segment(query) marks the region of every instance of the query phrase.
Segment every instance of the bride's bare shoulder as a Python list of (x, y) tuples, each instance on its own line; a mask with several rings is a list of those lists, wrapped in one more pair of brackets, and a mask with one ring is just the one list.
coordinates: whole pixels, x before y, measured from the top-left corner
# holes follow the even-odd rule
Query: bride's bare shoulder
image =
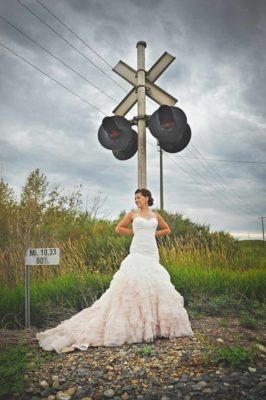
[(138, 215), (138, 211), (136, 209), (132, 209), (130, 212), (130, 213), (132, 220), (136, 218), (135, 217)]

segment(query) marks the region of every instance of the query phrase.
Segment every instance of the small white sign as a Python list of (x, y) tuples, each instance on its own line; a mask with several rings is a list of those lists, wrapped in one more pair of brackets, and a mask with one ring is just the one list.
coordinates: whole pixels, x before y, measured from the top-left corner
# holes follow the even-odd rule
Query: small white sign
[(25, 265), (59, 265), (60, 263), (60, 249), (58, 248), (32, 248), (27, 250), (25, 258)]

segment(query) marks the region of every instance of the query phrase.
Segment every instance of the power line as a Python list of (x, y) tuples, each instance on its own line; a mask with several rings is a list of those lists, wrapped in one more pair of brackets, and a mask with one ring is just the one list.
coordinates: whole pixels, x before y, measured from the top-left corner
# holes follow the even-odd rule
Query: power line
[[(184, 160), (189, 167), (200, 176), (201, 179), (203, 179), (203, 184), (206, 185), (210, 186), (215, 190), (218, 195), (219, 200), (221, 200), (222, 199), (224, 203), (226, 200), (226, 206), (229, 206), (230, 209), (231, 207), (231, 210), (239, 212), (238, 204), (234, 204), (234, 201), (230, 197), (228, 198), (227, 195), (218, 187), (216, 187), (214, 183), (210, 181), (208, 181), (208, 177), (200, 174), (199, 171), (196, 170), (191, 166), (192, 165), (185, 160)], [(228, 204), (228, 199), (231, 203), (231, 205)], [(243, 211), (246, 212), (248, 211), (243, 208)]]
[[(112, 69), (113, 69), (113, 66), (104, 58), (86, 42), (78, 35), (57, 16), (45, 5), (40, 1), (38, 0), (34, 0), (40, 5), (51, 15), (60, 23), (77, 38), (90, 50), (102, 60), (106, 65)], [(147, 99), (150, 103), (150, 104), (154, 105), (149, 98)], [(123, 87), (119, 85), (121, 87), (126, 91)], [(147, 106), (148, 111), (150, 111), (148, 108)]]
[[(187, 170), (184, 169), (181, 165), (174, 161), (176, 160), (164, 151), (165, 156), (168, 158), (177, 165), (178, 165), (179, 169), (181, 169), (185, 174), (189, 176), (190, 180), (191, 179), (199, 185), (201, 191), (204, 191), (207, 186), (207, 189), (211, 189), (208, 187), (211, 185), (217, 191), (213, 184), (210, 184), (206, 181), (206, 183), (203, 181), (198, 181), (193, 175), (189, 174)], [(226, 198), (224, 198), (226, 207), (230, 208), (234, 213), (236, 212), (240, 214), (242, 217), (242, 213), (241, 215), (239, 208), (234, 208), (232, 207), (236, 207), (233, 203), (232, 206), (228, 204), (228, 202)], [(210, 191), (209, 194), (214, 198), (217, 200), (217, 196), (212, 192), (214, 191)], [(220, 201), (222, 196), (223, 198), (224, 196), (225, 195), (218, 193), (219, 197), (218, 198)], [(148, 142), (151, 146), (156, 147), (156, 146), (149, 142)], [(188, 164), (193, 171), (195, 171), (191, 166), (189, 163)], [(202, 179), (207, 180), (206, 179), (204, 176), (203, 179), (200, 175), (200, 179)]]
[(73, 68), (67, 64), (58, 57), (52, 53), (33, 39), (12, 23), (2, 16), (0, 14), (0, 18), (3, 20), (14, 29), (16, 30), (25, 37), (30, 40), (40, 48), (54, 58), (59, 62), (76, 74), (78, 76), (84, 80), (90, 85), (92, 86), (103, 94), (107, 97), (115, 102), (117, 102), (117, 100), (110, 96), (94, 84), (91, 82), (85, 77)]
[[(223, 196), (225, 198), (221, 199), (222, 196), (217, 192), (219, 196), (218, 199), (223, 201), (226, 207), (230, 208), (234, 213), (237, 212), (242, 218), (243, 216), (239, 209), (233, 207), (237, 207), (234, 204), (230, 205), (229, 203), (228, 205), (227, 199)], [(200, 182), (199, 182), (191, 175), (187, 171), (182, 168), (181, 168), (188, 176), (198, 183), (201, 191), (204, 191), (204, 189), (208, 183)], [(171, 158), (168, 154), (164, 153), (173, 163), (174, 161), (176, 165), (178, 165), (179, 169), (181, 166), (177, 163), (175, 162), (173, 158)], [(211, 194), (211, 196), (217, 200), (217, 196), (212, 192), (214, 191), (210, 191), (209, 194)], [(208, 186), (207, 187), (207, 189), (211, 189)], [(214, 188), (216, 191), (218, 190), (214, 187)], [(213, 186), (212, 183), (211, 186)], [(203, 185), (205, 186), (202, 186)]]
[[(222, 196), (223, 198), (223, 200), (227, 201), (226, 205), (228, 206), (228, 201), (226, 195), (221, 189), (216, 187), (214, 183), (210, 182), (208, 182), (208, 177), (204, 176), (199, 173), (199, 171), (194, 169), (189, 162), (184, 159), (182, 160), (191, 168), (193, 172), (197, 174), (203, 181), (198, 183), (200, 183), (200, 185), (207, 185), (211, 186), (218, 194), (220, 200)], [(240, 205), (236, 204), (238, 205), (233, 204), (233, 202), (231, 198), (229, 196), (229, 201), (232, 203), (232, 207), (231, 206), (228, 207), (232, 208), (230, 209), (234, 211), (233, 207), (236, 207)], [(174, 155), (179, 157), (177, 158), (181, 157), (180, 156), (176, 154)], [(239, 210), (240, 209), (236, 208), (237, 212), (239, 212)], [(214, 179), (217, 181), (216, 177), (214, 175)], [(207, 168), (207, 172), (209, 173), (209, 171)], [(246, 212), (248, 211), (246, 210), (242, 209)], [(213, 179), (213, 176), (210, 177)], [(212, 191), (212, 195), (214, 195), (213, 193)]]
[(58, 17), (45, 5), (40, 1), (38, 0), (34, 0), (40, 5), (51, 15), (68, 30), (77, 38), (90, 50), (96, 55), (108, 66), (112, 68), (112, 65), (107, 61), (97, 52), (90, 46), (78, 35), (69, 27)]
[[(189, 149), (190, 153), (197, 159), (198, 159), (212, 179), (214, 179), (220, 185), (221, 185), (227, 190), (232, 191), (230, 192), (234, 194), (234, 197), (236, 194), (226, 185), (221, 177), (216, 171), (214, 168), (210, 169), (207, 162), (205, 161), (203, 157), (197, 148), (191, 144), (192, 147), (200, 154), (200, 158), (199, 158), (195, 155), (191, 149)], [(244, 211), (250, 213), (250, 210), (246, 210), (248, 209), (242, 207), (246, 207), (245, 206), (240, 204), (240, 206)], [(242, 202), (242, 200), (243, 199), (239, 198), (240, 202)], [(232, 201), (231, 197), (229, 197), (230, 201)], [(202, 162), (203, 159), (205, 163)], [(221, 190), (220, 188), (217, 190)], [(239, 204), (237, 204), (238, 205), (239, 207)]]
[[(164, 152), (162, 153), (164, 154), (173, 162), (180, 167), (181, 170), (187, 175), (196, 183), (200, 185), (202, 184), (201, 182), (197, 180), (194, 176), (188, 174), (188, 173), (184, 168), (179, 166), (180, 165), (176, 163), (169, 155)], [(148, 144), (156, 148), (157, 148), (156, 146), (149, 142), (148, 143)]]
[[(221, 189), (216, 187), (212, 182), (208, 182), (207, 178), (206, 176), (202, 176), (199, 172), (192, 167), (191, 164), (184, 160), (188, 166), (192, 169), (192, 171), (198, 175), (196, 180), (193, 175), (189, 174), (187, 170), (183, 169), (180, 165), (176, 163), (181, 170), (185, 173), (198, 184), (200, 185), (201, 191), (202, 189), (202, 185), (207, 186), (208, 191), (210, 189), (209, 186), (213, 187), (213, 189), (217, 192), (218, 196), (219, 201), (220, 200), (222, 199), (226, 206), (230, 208), (233, 212), (236, 212), (242, 215), (240, 212), (239, 207), (242, 207), (242, 209), (246, 214), (247, 212), (252, 215), (253, 215), (255, 211), (251, 213), (250, 210), (248, 210), (238, 203), (235, 204), (232, 200), (232, 198), (227, 196)], [(171, 157), (170, 155), (165, 152), (164, 153), (167, 157), (173, 161), (175, 161)], [(217, 196), (211, 191), (210, 193), (213, 197), (217, 199)], [(149, 142), (149, 144), (155, 147), (154, 145)], [(229, 204), (228, 203), (228, 199), (231, 203), (231, 205)], [(202, 181), (198, 181), (198, 176), (200, 180)], [(174, 155), (177, 156), (177, 154)], [(217, 180), (215, 177), (214, 178)]]
[(73, 45), (59, 33), (54, 29), (46, 22), (40, 17), (35, 13), (27, 6), (19, 0), (15, 0), (21, 5), (36, 18), (39, 20), (66, 43), (72, 48), (76, 51), (91, 64), (105, 75), (109, 79), (123, 90), (126, 91), (126, 89), (118, 83), (96, 64), (92, 61), (84, 54), (77, 48)]
[[(202, 157), (203, 160), (207, 161), (220, 162), (237, 163), (242, 163), (259, 164), (266, 164), (266, 162), (260, 161), (253, 161), (241, 160), (237, 160), (219, 159), (213, 159)], [(180, 156), (181, 158), (185, 158), (194, 159), (198, 160), (198, 157), (193, 156), (195, 157)]]
[(83, 101), (93, 108), (101, 113), (106, 116), (107, 114), (105, 113), (94, 105), (89, 102), (81, 96), (76, 93), (54, 78), (27, 60), (23, 57), (19, 55), (1, 42), (0, 41), (0, 45), (7, 50), (17, 57), (22, 60), (29, 65), (37, 70), (50, 79), (55, 82), (69, 92)]
[[(223, 194), (227, 195), (230, 200), (230, 201), (234, 202), (235, 201), (237, 206), (242, 208), (243, 211), (247, 213), (252, 215), (258, 213), (253, 209), (252, 209), (251, 205), (246, 202), (243, 201), (241, 197), (239, 197), (237, 193), (232, 190), (224, 181), (223, 179), (213, 167), (210, 169), (208, 165), (208, 163), (206, 163), (206, 165), (202, 163), (200, 159), (199, 160), (203, 166), (209, 174), (212, 179), (213, 179), (227, 191), (231, 192), (232, 195), (238, 199), (234, 200), (235, 199), (229, 196), (231, 195), (224, 192), (222, 192), (222, 188), (219, 188)], [(192, 154), (193, 154), (191, 150), (190, 150)]]
[[(202, 160), (206, 163), (207, 167), (202, 163), (202, 164), (207, 171), (217, 180), (218, 177), (218, 179), (221, 183), (223, 187), (227, 190), (228, 190), (235, 196), (239, 199), (241, 205), (241, 202), (245, 208), (247, 207), (250, 209), (246, 209), (250, 214), (250, 210), (252, 210), (252, 214), (254, 213), (256, 214), (257, 212), (250, 204), (246, 202), (240, 197), (238, 195), (235, 191), (226, 185), (223, 179), (213, 166), (211, 169), (210, 169), (208, 165), (208, 162), (204, 160), (204, 158), (200, 151), (192, 144), (191, 145), (191, 146), (200, 156)], [(191, 149), (188, 149), (191, 153), (192, 154), (195, 156)]]

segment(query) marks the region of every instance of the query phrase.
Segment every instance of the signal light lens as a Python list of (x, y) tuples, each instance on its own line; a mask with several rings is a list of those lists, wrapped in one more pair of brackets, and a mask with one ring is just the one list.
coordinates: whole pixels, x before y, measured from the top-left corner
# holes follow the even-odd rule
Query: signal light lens
[(164, 129), (168, 130), (173, 128), (175, 123), (172, 111), (170, 107), (165, 105), (163, 105), (158, 109), (158, 113), (160, 124), (160, 126)]
[(112, 132), (108, 133), (109, 137), (111, 137), (113, 139), (118, 138), (120, 135), (119, 131), (110, 131)]
[(102, 125), (106, 132), (107, 132), (108, 136), (112, 138), (112, 139), (116, 138), (120, 136), (120, 133), (116, 123), (115, 124), (115, 120), (111, 117), (105, 117), (102, 122)]
[(161, 123), (161, 127), (164, 129), (169, 130), (173, 128), (174, 127), (174, 123), (169, 121), (165, 121), (167, 122)]

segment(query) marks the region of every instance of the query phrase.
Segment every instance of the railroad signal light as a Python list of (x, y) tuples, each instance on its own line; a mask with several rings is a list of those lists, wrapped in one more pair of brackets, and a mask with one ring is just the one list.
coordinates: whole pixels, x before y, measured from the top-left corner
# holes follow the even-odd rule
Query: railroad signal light
[(182, 151), (188, 144), (191, 138), (191, 130), (187, 122), (187, 118), (184, 112), (180, 108), (166, 105), (162, 105), (154, 112), (150, 118), (148, 123), (150, 131), (153, 136), (157, 138), (160, 144), (161, 148), (167, 152), (174, 153)]
[(171, 143), (159, 141), (159, 146), (160, 144), (161, 149), (169, 153), (176, 153), (181, 151), (187, 146), (190, 141), (191, 137), (191, 129), (189, 125), (187, 124), (186, 128), (182, 136), (182, 138), (180, 141), (173, 143)]
[(138, 146), (138, 142), (137, 133), (132, 130), (130, 122), (126, 118), (119, 116), (113, 116), (111, 117), (105, 117), (98, 131), (98, 139), (101, 145), (106, 148), (112, 151), (115, 157), (120, 160), (126, 160), (134, 156), (137, 151)]
[(133, 130), (132, 131), (132, 135), (127, 147), (123, 150), (114, 150), (112, 151), (114, 156), (119, 160), (127, 160), (134, 156), (138, 149), (138, 137), (137, 133)]

